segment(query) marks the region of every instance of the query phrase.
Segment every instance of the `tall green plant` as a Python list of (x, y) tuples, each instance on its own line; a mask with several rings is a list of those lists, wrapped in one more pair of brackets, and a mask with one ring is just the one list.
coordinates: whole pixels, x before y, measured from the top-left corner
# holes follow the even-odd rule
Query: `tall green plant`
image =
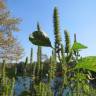
[(59, 28), (59, 21), (58, 10), (55, 6), (54, 10), (54, 14), (53, 18), (54, 22), (54, 29), (55, 41), (55, 45), (56, 43), (58, 47), (59, 46), (61, 42), (61, 40)]
[(50, 79), (53, 79), (55, 77), (56, 67), (56, 55), (55, 50), (52, 50), (52, 56), (50, 56), (50, 69), (49, 76), (50, 74)]
[(1, 77), (0, 84), (0, 96), (13, 96), (13, 92), (14, 88), (15, 78), (14, 80), (7, 77), (6, 72), (7, 74), (6, 67), (5, 59), (2, 64), (2, 71), (1, 75), (0, 79)]
[[(41, 46), (38, 46), (37, 55), (37, 59), (38, 69), (38, 73), (40, 71), (41, 67), (41, 55), (42, 57), (41, 50)], [(39, 24), (38, 22), (37, 27), (38, 32), (41, 31)]]
[[(60, 82), (61, 84), (58, 84), (58, 80), (57, 80), (53, 82), (57, 83), (55, 87), (56, 87), (57, 91), (60, 95), (61, 96), (64, 88), (65, 91), (66, 89), (71, 84), (69, 84), (71, 79), (69, 79), (68, 74), (69, 70), (70, 72), (74, 71), (74, 67), (70, 68), (71, 67), (69, 63), (75, 63), (72, 61), (74, 61), (73, 59), (74, 55), (74, 51), (78, 52), (79, 51), (86, 48), (87, 47), (82, 44), (77, 42), (76, 39), (76, 35), (74, 35), (74, 42), (71, 48), (70, 43), (70, 37), (68, 32), (66, 30), (65, 35), (65, 39), (66, 47), (64, 51), (64, 47), (61, 43), (61, 38), (59, 28), (59, 21), (58, 10), (55, 6), (54, 11), (53, 19), (54, 23), (54, 27), (55, 43), (55, 59), (53, 54), (52, 52), (52, 56), (50, 58), (51, 67), (50, 68), (49, 78), (53, 78), (54, 81), (58, 76), (59, 78), (63, 80), (63, 83), (62, 82), (62, 81)], [(39, 24), (37, 24), (37, 31), (33, 32), (31, 36), (30, 35), (29, 39), (33, 44), (38, 45), (37, 58), (37, 63), (35, 69), (37, 73), (37, 76), (42, 76), (39, 73), (41, 69), (42, 70), (41, 64), (42, 66), (40, 59), (41, 61), (41, 53), (40, 49), (41, 47), (39, 46), (44, 46), (53, 48), (54, 49), (51, 45), (51, 43), (48, 37), (46, 37), (46, 36), (41, 30)], [(45, 84), (41, 82), (39, 82), (39, 84), (35, 86), (37, 87), (36, 88), (37, 92), (40, 92), (40, 96), (43, 96), (45, 92), (44, 93), (45, 85)], [(61, 74), (64, 73), (64, 80), (61, 78), (63, 77), (59, 74)], [(56, 69), (55, 67), (53, 63), (57, 64), (56, 65)], [(78, 57), (78, 55), (75, 55), (76, 59)], [(63, 53), (66, 52), (67, 54), (67, 56)], [(77, 83), (78, 81), (78, 77), (77, 77), (76, 81), (77, 79)], [(74, 78), (73, 76), (72, 80)], [(78, 92), (80, 91), (78, 90), (77, 90)], [(79, 60), (77, 59), (74, 60)], [(58, 62), (59, 59), (59, 64)], [(64, 71), (61, 70), (63, 69)], [(78, 75), (77, 73), (76, 75)], [(54, 70), (55, 69), (57, 70)], [(54, 94), (55, 96), (55, 93)]]
[(65, 53), (67, 53), (67, 56), (70, 52), (71, 47), (70, 42), (70, 36), (68, 31), (66, 30), (64, 30), (65, 38)]
[(60, 53), (61, 49), (60, 51), (61, 43), (61, 39), (59, 27), (59, 21), (58, 10), (55, 6), (54, 11), (53, 20), (54, 24), (54, 28), (55, 42), (55, 50), (58, 55), (58, 58), (60, 62)]
[(5, 64), (5, 60), (3, 60), (2, 67), (2, 75), (1, 76), (2, 80), (1, 84), (2, 82), (1, 87), (2, 85), (1, 89), (2, 91), (1, 92), (2, 96), (6, 95), (7, 90), (6, 87), (6, 75)]
[[(42, 55), (42, 47), (40, 46), (38, 46), (37, 53), (37, 61), (36, 68), (37, 70), (36, 75), (36, 79), (35, 80), (37, 84), (36, 87), (38, 94), (42, 95), (42, 86), (41, 82), (42, 76), (42, 69), (43, 67), (41, 58), (42, 59), (41, 57)], [(37, 24), (37, 31), (40, 32), (41, 30), (38, 22)]]
[(25, 68), (27, 66), (28, 62), (28, 57), (26, 57), (25, 62)]
[(24, 75), (26, 75), (27, 71), (27, 67), (28, 61), (28, 57), (26, 57), (24, 65)]
[(41, 60), (41, 48), (42, 47), (38, 46), (37, 58), (37, 62), (40, 70)]
[(5, 78), (6, 74), (5, 69), (5, 60), (3, 60), (2, 67), (2, 83), (5, 84)]
[[(76, 58), (77, 61), (78, 59), (79, 51), (78, 50), (74, 50), (74, 54)], [(74, 43), (78, 42), (77, 41), (76, 32), (74, 35)]]
[(31, 48), (30, 60), (30, 64), (34, 63), (33, 62), (33, 48)]
[(76, 33), (74, 35), (74, 42), (77, 42)]

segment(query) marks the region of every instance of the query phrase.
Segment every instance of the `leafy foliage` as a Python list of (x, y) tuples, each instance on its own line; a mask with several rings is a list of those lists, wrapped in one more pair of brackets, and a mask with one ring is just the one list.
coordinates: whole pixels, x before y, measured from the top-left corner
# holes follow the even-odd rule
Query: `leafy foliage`
[(75, 41), (72, 47), (72, 50), (76, 51), (80, 51), (81, 49), (85, 49), (88, 48), (84, 45), (80, 43), (76, 42)]
[(81, 59), (79, 59), (77, 64), (75, 68), (81, 68), (90, 70), (96, 72), (96, 56), (88, 56), (90, 57), (85, 57)]
[[(12, 60), (19, 61), (17, 60), (21, 59), (22, 56), (21, 55), (23, 51), (23, 49), (17, 40), (18, 39), (15, 39), (12, 33), (15, 31), (15, 32), (19, 31), (18, 24), (19, 26), (20, 20), (19, 18), (14, 18), (10, 16), (10, 12), (8, 11), (4, 2), (4, 0), (0, 0), (0, 54), (1, 54), (0, 56), (0, 60), (2, 60), (2, 59), (10, 62), (11, 61), (12, 63)], [(6, 7), (2, 8), (1, 7), (3, 7), (3, 5)]]
[(5, 8), (5, 4), (4, 4), (3, 0), (0, 0), (0, 9), (4, 9)]
[(41, 46), (52, 47), (51, 43), (49, 39), (46, 35), (47, 34), (41, 31), (36, 31), (32, 33), (29, 37), (30, 42), (36, 45)]

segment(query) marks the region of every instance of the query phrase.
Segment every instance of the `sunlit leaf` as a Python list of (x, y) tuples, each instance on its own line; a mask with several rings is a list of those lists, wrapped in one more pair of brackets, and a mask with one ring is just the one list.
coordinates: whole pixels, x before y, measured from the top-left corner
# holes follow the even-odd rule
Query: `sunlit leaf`
[(34, 44), (35, 45), (41, 46), (52, 47), (51, 44), (51, 43), (46, 33), (40, 31), (36, 31), (32, 33), (29, 37), (30, 42)]
[(88, 47), (80, 43), (76, 42), (75, 41), (72, 47), (72, 50), (77, 51), (77, 50), (86, 49)]
[(96, 73), (96, 56), (88, 56), (90, 57), (86, 57), (79, 60), (75, 68), (80, 68), (87, 69), (93, 71), (95, 71)]

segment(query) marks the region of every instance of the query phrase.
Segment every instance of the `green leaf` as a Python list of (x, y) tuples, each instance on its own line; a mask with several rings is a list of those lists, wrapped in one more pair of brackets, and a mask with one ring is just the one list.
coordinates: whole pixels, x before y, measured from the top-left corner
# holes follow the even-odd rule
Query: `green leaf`
[(96, 56), (88, 56), (90, 57), (86, 57), (79, 60), (75, 68), (77, 69), (80, 68), (86, 69), (96, 72)]
[(75, 41), (72, 47), (72, 50), (76, 51), (80, 50), (79, 51), (82, 49), (86, 49), (88, 47), (80, 43), (76, 42)]
[(47, 35), (47, 34), (41, 31), (36, 31), (32, 33), (29, 37), (29, 41), (35, 45), (41, 46), (52, 47), (50, 40)]
[(90, 87), (89, 85), (85, 84), (84, 83), (83, 88), (86, 93), (89, 93)]

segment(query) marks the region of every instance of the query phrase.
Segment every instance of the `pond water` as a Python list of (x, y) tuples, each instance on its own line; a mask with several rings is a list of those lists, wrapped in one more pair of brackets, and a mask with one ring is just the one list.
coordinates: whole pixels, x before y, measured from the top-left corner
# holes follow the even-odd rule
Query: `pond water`
[[(30, 87), (30, 83), (31, 85), (33, 81), (32, 82), (32, 77), (18, 77), (15, 83), (14, 90), (15, 96), (19, 96), (23, 91), (29, 91)], [(62, 78), (55, 78), (55, 80), (51, 80), (50, 83), (50, 87), (51, 85), (52, 90), (55, 94), (54, 96), (58, 96), (59, 95), (55, 95), (59, 93), (58, 92), (56, 93), (56, 90), (55, 85), (56, 87), (55, 81), (57, 80), (59, 83), (59, 85), (61, 81), (62, 83)], [(65, 89), (62, 95), (62, 96), (66, 96), (66, 94), (70, 93), (70, 89), (68, 88), (66, 88), (66, 91)], [(69, 96), (70, 96), (70, 95), (69, 94)]]
[(30, 77), (18, 77), (15, 83), (14, 90), (15, 96), (19, 96), (23, 91), (28, 91), (30, 87), (30, 83), (32, 83), (32, 78)]

